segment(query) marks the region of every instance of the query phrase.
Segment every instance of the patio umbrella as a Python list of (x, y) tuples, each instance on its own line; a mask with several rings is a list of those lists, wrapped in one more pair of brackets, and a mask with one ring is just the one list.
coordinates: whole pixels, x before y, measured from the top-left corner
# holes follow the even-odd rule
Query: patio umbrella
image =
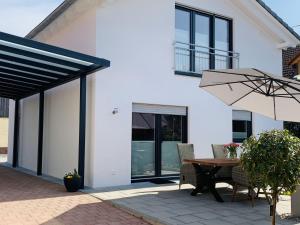
[(214, 70), (204, 71), (200, 85), (201, 88), (215, 96), (228, 105), (240, 108), (249, 111), (255, 112), (274, 119), (277, 120), (300, 122), (300, 83), (299, 81), (277, 76), (255, 69), (226, 69), (224, 70)]

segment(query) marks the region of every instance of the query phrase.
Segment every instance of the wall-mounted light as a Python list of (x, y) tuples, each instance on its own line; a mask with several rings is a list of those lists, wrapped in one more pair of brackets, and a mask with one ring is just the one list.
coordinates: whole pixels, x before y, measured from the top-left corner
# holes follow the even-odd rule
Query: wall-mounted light
[(119, 112), (118, 108), (114, 108), (112, 112), (113, 115), (114, 113), (114, 115), (118, 113)]

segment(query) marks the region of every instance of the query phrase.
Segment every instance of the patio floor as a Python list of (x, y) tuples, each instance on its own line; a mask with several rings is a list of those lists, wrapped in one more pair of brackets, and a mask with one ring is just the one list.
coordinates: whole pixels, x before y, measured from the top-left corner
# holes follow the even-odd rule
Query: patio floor
[[(109, 200), (118, 207), (123, 208), (147, 219), (160, 223), (170, 225), (181, 225), (185, 224), (192, 225), (228, 225), (232, 224), (241, 225), (271, 225), (271, 218), (269, 215), (269, 206), (265, 199), (256, 200), (254, 209), (251, 206), (251, 202), (247, 200), (245, 194), (240, 193), (236, 202), (231, 202), (231, 196), (232, 192), (226, 184), (218, 184), (218, 189), (226, 203), (217, 203), (210, 194), (200, 194), (196, 197), (190, 196), (191, 186), (187, 185), (183, 185), (183, 189), (179, 192), (177, 184), (158, 185), (150, 183), (137, 183), (125, 187), (105, 188), (97, 190), (88, 190), (88, 192), (97, 197), (104, 200)], [(290, 214), (290, 198), (284, 195), (280, 200), (277, 212), (280, 215), (284, 214), (286, 215)], [(278, 217), (278, 224), (283, 225), (293, 225), (300, 224), (299, 220), (288, 217), (282, 219)]]
[(148, 223), (113, 206), (109, 203), (104, 202), (96, 198), (84, 193), (67, 193), (62, 185), (51, 183), (42, 179), (16, 171), (12, 169), (0, 166), (0, 225), (35, 225), (39, 224), (48, 225), (130, 225), (147, 225)]

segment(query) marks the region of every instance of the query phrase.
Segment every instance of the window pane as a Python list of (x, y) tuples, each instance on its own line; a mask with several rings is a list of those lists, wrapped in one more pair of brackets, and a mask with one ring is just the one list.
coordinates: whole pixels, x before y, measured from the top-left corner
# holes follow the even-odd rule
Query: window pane
[(232, 114), (233, 120), (232, 124), (233, 134), (233, 141), (236, 142), (242, 142), (247, 138), (252, 135), (252, 129), (251, 112), (246, 111), (234, 110), (233, 111), (233, 116)]
[(162, 115), (161, 118), (161, 131), (162, 135), (161, 152), (161, 173), (162, 175), (175, 174), (179, 173), (180, 168), (179, 167), (179, 158), (177, 148), (177, 143), (181, 143), (182, 141), (182, 116), (168, 115)]
[(175, 19), (176, 27), (176, 41), (179, 42), (187, 43), (187, 45), (190, 41), (190, 13), (182, 10), (176, 9), (176, 15)]
[(209, 37), (210, 39), (209, 30), (209, 17), (196, 14), (195, 17), (195, 72), (200, 73), (204, 70), (210, 69), (209, 68)]
[(132, 177), (145, 176), (154, 176), (155, 174), (155, 140), (154, 142), (155, 115), (153, 114), (133, 113), (132, 128)]
[(247, 111), (239, 110), (233, 110), (232, 114), (233, 120), (240, 120), (247, 121), (251, 121), (251, 112)]
[(200, 46), (209, 47), (209, 17), (196, 14), (195, 19), (195, 44)]
[(241, 142), (246, 139), (248, 135), (247, 134), (247, 122), (245, 121), (233, 121), (233, 140), (237, 142)]
[(175, 21), (175, 25), (176, 29), (175, 28), (176, 42), (176, 48), (175, 52), (176, 68), (177, 71), (182, 71), (186, 72), (190, 71), (190, 13), (182, 10), (176, 9)]
[(216, 18), (215, 21), (215, 48), (223, 51), (217, 51), (216, 49), (215, 64), (215, 68), (218, 69), (224, 69), (229, 68), (229, 55), (227, 51), (229, 51), (229, 22), (226, 20), (218, 18)]
[(181, 141), (182, 126), (181, 125), (181, 116), (169, 115), (162, 115), (161, 119), (162, 133), (163, 140), (168, 141)]
[(242, 121), (234, 120), (233, 123), (233, 131), (236, 132), (243, 133), (247, 132), (246, 123), (246, 121)]

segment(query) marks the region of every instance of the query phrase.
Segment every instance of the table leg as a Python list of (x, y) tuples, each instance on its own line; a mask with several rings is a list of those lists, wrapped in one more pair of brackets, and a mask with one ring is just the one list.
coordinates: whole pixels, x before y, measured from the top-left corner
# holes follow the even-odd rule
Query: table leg
[(209, 191), (212, 193), (216, 200), (216, 201), (220, 202), (224, 202), (224, 201), (217, 191), (215, 187), (216, 184), (215, 179), (215, 174), (222, 168), (220, 167), (215, 167), (211, 169), (209, 173), (209, 178), (208, 182), (209, 182), (208, 188), (209, 186)]
[(220, 202), (224, 202), (224, 201), (217, 191), (215, 187), (215, 183), (214, 182), (210, 182), (212, 183), (209, 185), (209, 190), (213, 195), (215, 197), (216, 201)]
[(208, 173), (208, 170), (202, 167), (198, 164), (193, 164), (194, 167), (196, 171), (197, 177), (196, 186), (191, 193), (192, 196), (196, 196), (197, 194), (202, 192), (208, 189), (208, 183), (206, 177)]
[(220, 202), (224, 202), (224, 201), (221, 197), (217, 191), (215, 187), (215, 174), (222, 168), (220, 167), (213, 167), (213, 168), (209, 170), (205, 169), (198, 164), (193, 164), (196, 170), (197, 176), (197, 185), (196, 187), (191, 193), (192, 196), (196, 196), (199, 192), (202, 192), (204, 188), (208, 188), (208, 191), (212, 193), (216, 200), (216, 201)]

